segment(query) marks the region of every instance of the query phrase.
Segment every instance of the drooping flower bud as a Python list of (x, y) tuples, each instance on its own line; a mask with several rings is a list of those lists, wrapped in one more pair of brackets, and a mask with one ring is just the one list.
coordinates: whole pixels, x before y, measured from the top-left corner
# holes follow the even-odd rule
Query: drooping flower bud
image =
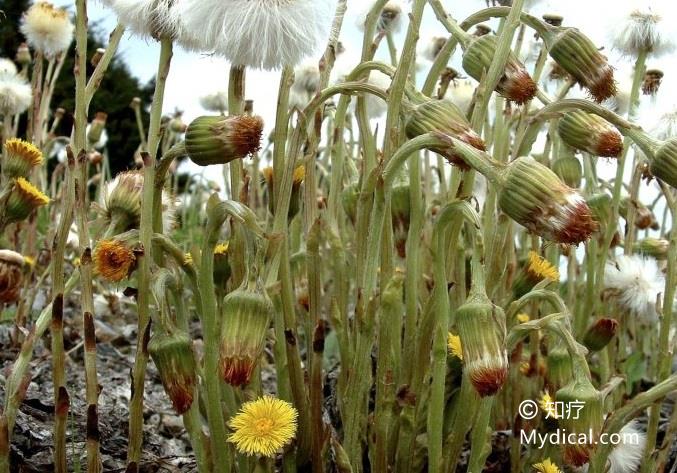
[(572, 363), (570, 355), (564, 346), (557, 341), (554, 346), (548, 350), (546, 365), (546, 378), (548, 386), (554, 391), (568, 384), (572, 378)]
[[(523, 104), (534, 97), (537, 91), (537, 86), (523, 65), (514, 54), (510, 52), (504, 71), (495, 89), (500, 95), (519, 104)], [(480, 81), (488, 70), (496, 54), (497, 38), (493, 35), (484, 35), (473, 40), (466, 50), (463, 56), (463, 68), (474, 79)]]
[(647, 255), (659, 260), (667, 259), (670, 243), (668, 240), (655, 238), (645, 238), (635, 243), (634, 248), (637, 252)]
[(602, 102), (616, 94), (616, 86), (613, 75), (613, 69), (608, 63), (607, 59), (602, 55), (589, 38), (575, 28), (560, 28), (549, 45), (549, 54), (561, 67), (584, 87), (588, 89), (593, 98), (598, 102)]
[(183, 414), (188, 411), (193, 403), (197, 381), (197, 366), (192, 347), (192, 341), (186, 333), (155, 333), (148, 344), (148, 350), (158, 370), (165, 391), (172, 402), (174, 408), (178, 414)]
[(43, 160), (42, 152), (35, 146), (29, 142), (14, 138), (10, 138), (4, 143), (5, 153), (4, 158), (2, 161), (2, 171), (6, 178), (15, 178), (22, 177), (27, 178), (33, 168), (42, 164)]
[(609, 157), (616, 157), (620, 155), (623, 150), (623, 138), (616, 128), (607, 121), (597, 115), (577, 110), (565, 113), (558, 123), (558, 132), (563, 141), (573, 148), (581, 150), (596, 156)]
[(404, 259), (406, 256), (406, 244), (409, 227), (411, 210), (410, 203), (410, 186), (404, 183), (393, 187), (392, 192), (391, 208), (392, 212), (392, 221), (395, 245), (398, 255)]
[(25, 42), (20, 44), (17, 50), (15, 58), (17, 63), (22, 66), (28, 66), (32, 61), (32, 57), (28, 46)]
[(561, 182), (557, 175), (548, 168), (529, 157), (521, 157), (511, 162), (503, 172), (499, 200), (500, 208), (511, 218), (543, 238), (560, 243), (575, 244), (586, 241), (597, 228), (597, 224), (593, 219), (589, 208), (581, 195)]
[[(428, 100), (411, 108), (405, 125), (406, 133), (409, 139), (431, 132), (436, 131), (458, 139), (480, 150), (485, 151), (485, 143), (470, 126), (461, 110), (449, 100)], [(433, 151), (445, 157), (450, 163), (458, 166), (463, 169), (468, 169), (468, 165), (464, 161), (462, 156), (451, 148), (432, 148)]]
[(673, 138), (665, 142), (659, 147), (650, 163), (650, 170), (652, 174), (674, 188), (677, 188), (677, 138)]
[(19, 298), (23, 280), (23, 270), (25, 262), (24, 257), (20, 254), (10, 250), (0, 250), (0, 303), (7, 304), (11, 304), (17, 302)]
[(513, 291), (515, 298), (519, 298), (528, 293), (533, 287), (547, 278), (553, 282), (558, 282), (560, 277), (557, 269), (547, 260), (534, 251), (530, 251), (528, 255), (528, 261), (522, 267), (513, 284)]
[(583, 344), (592, 352), (600, 351), (609, 344), (617, 332), (618, 330), (618, 323), (615, 319), (603, 318), (598, 320), (589, 327), (584, 336), (583, 340)]
[(569, 412), (559, 418), (560, 426), (566, 430), (569, 435), (577, 433), (576, 438), (580, 440), (582, 436), (590, 442), (566, 443), (563, 448), (564, 461), (568, 464), (578, 468), (588, 462), (602, 429), (604, 421), (603, 395), (596, 389), (587, 378), (580, 376), (566, 386), (557, 391), (556, 398)]
[(186, 151), (191, 160), (201, 166), (216, 164), (224, 164), (237, 159), (242, 159), (259, 151), (263, 125), (263, 121), (259, 116), (239, 115), (230, 117), (212, 116), (204, 116), (196, 118), (188, 127), (185, 138)]
[(552, 164), (552, 171), (567, 185), (575, 189), (580, 188), (583, 175), (582, 165), (576, 157), (572, 155), (563, 156), (554, 160)]
[(240, 288), (226, 295), (223, 301), (224, 320), (222, 326), (220, 352), (220, 373), (225, 382), (234, 386), (241, 386), (249, 383), (254, 369), (263, 351), (266, 335), (274, 309), (271, 301), (262, 289), (254, 289)]
[(7, 200), (4, 212), (0, 219), (3, 223), (0, 226), (25, 220), (36, 209), (49, 203), (50, 199), (38, 189), (23, 177), (19, 177), (16, 181), (10, 194)]

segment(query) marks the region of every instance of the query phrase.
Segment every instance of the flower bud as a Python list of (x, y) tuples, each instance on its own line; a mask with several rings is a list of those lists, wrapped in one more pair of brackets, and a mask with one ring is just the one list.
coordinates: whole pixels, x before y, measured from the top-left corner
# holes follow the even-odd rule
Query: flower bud
[(511, 162), (503, 172), (499, 200), (500, 208), (510, 217), (531, 231), (545, 239), (560, 243), (575, 244), (586, 241), (597, 228), (597, 224), (591, 216), (591, 212), (582, 196), (574, 190), (562, 183), (555, 173), (543, 165), (528, 157), (521, 157)]
[(224, 164), (234, 160), (244, 158), (255, 153), (259, 150), (261, 137), (263, 129), (263, 120), (257, 116), (239, 115), (230, 117), (212, 116), (204, 116), (196, 118), (187, 128), (185, 140), (186, 151), (191, 160), (201, 166), (216, 164)]
[(567, 185), (575, 189), (579, 188), (581, 184), (583, 171), (580, 161), (575, 156), (571, 155), (569, 156), (565, 156), (555, 159), (552, 164), (552, 171)]
[(558, 123), (558, 132), (563, 141), (570, 146), (576, 149), (581, 150), (596, 156), (607, 157), (616, 157), (620, 155), (623, 150), (623, 138), (616, 128), (607, 121), (597, 115), (577, 110), (565, 113)]
[(652, 174), (674, 188), (677, 188), (677, 138), (673, 138), (665, 142), (659, 147), (650, 163), (650, 170)]
[(463, 349), (464, 368), (478, 394), (483, 397), (496, 394), (503, 385), (507, 377), (508, 365), (505, 341), (504, 313), (500, 307), (496, 306), (484, 295), (478, 294), (472, 296), (457, 310), (457, 324)]
[(476, 37), (480, 37), (486, 35), (487, 35), (492, 32), (491, 28), (487, 25), (482, 23), (475, 25), (475, 29), (472, 34), (472, 35)]
[(644, 95), (649, 95), (654, 96), (658, 93), (664, 74), (661, 70), (655, 69), (650, 69), (646, 71), (644, 79), (642, 86), (642, 91)]
[(599, 225), (601, 231), (604, 232), (606, 227), (611, 223), (612, 211), (612, 200), (610, 195), (606, 193), (600, 193), (598, 194), (594, 194), (588, 197), (586, 201), (590, 209), (593, 218)]
[(634, 206), (635, 218), (635, 225), (637, 229), (644, 230), (651, 228), (652, 229), (658, 229), (659, 224), (651, 210), (640, 202), (634, 201), (628, 197), (621, 199), (619, 207), (619, 215), (627, 220), (629, 208)]
[(36, 209), (49, 203), (50, 199), (22, 176), (15, 180), (15, 184), (7, 200), (3, 215), (1, 219), (4, 225), (21, 221), (26, 219)]
[(10, 138), (4, 143), (5, 153), (2, 162), (2, 170), (5, 177), (10, 179), (20, 177), (27, 178), (33, 168), (43, 163), (43, 156), (41, 151), (35, 146), (29, 142), (14, 138)]
[(634, 248), (637, 252), (647, 255), (659, 260), (663, 260), (667, 259), (670, 244), (668, 240), (655, 238), (645, 238), (635, 243)]
[[(512, 52), (508, 57), (504, 72), (495, 89), (500, 95), (519, 104), (523, 104), (534, 97), (537, 91), (537, 86), (522, 64)], [(466, 50), (463, 56), (463, 67), (466, 72), (477, 81), (481, 80), (488, 70), (495, 56), (497, 47), (497, 39), (495, 35), (483, 35), (473, 40)]]
[(556, 402), (561, 402), (565, 409), (571, 409), (570, 413), (566, 413), (559, 419), (560, 425), (570, 435), (575, 433), (577, 438), (583, 435), (592, 443), (567, 443), (564, 447), (564, 461), (568, 464), (578, 468), (588, 462), (603, 426), (604, 419), (603, 395), (593, 386), (587, 378), (579, 377), (556, 392)]
[(359, 190), (357, 184), (352, 184), (344, 189), (341, 194), (342, 206), (348, 217), (353, 224), (357, 223), (356, 222), (357, 206), (359, 195)]
[(274, 309), (271, 301), (263, 291), (239, 288), (226, 296), (223, 301), (224, 320), (222, 326), (220, 353), (220, 373), (225, 382), (234, 386), (241, 386), (249, 383), (254, 369), (263, 351), (266, 335)]
[(566, 385), (571, 381), (573, 375), (572, 372), (572, 362), (569, 354), (565, 347), (560, 344), (557, 344), (548, 351), (546, 363), (547, 363), (546, 374), (547, 383), (554, 391)]
[(168, 126), (169, 130), (175, 133), (181, 134), (186, 132), (187, 126), (183, 121), (181, 115), (177, 115), (170, 119)]
[(562, 25), (563, 21), (564, 20), (562, 16), (555, 14), (549, 13), (545, 13), (542, 17), (545, 22), (551, 25), (556, 27), (560, 27)]
[(90, 61), (90, 64), (94, 67), (98, 66), (106, 51), (104, 48), (97, 48), (92, 57)]
[(608, 64), (607, 60), (598, 50), (589, 38), (575, 28), (561, 28), (557, 33), (549, 46), (549, 54), (560, 66), (583, 86), (588, 89), (591, 95), (597, 102), (601, 102), (616, 94), (616, 85), (613, 75), (613, 68)]
[[(302, 164), (294, 170), (291, 195), (288, 214), (288, 220), (292, 220), (298, 213), (300, 209), (302, 196), (301, 193), (301, 185), (305, 178), (305, 168)], [(267, 167), (262, 170), (266, 189), (269, 210), (273, 215), (275, 211), (275, 202), (274, 198), (275, 194), (275, 186), (273, 168)]]
[(550, 262), (533, 251), (529, 251), (528, 260), (522, 267), (513, 284), (513, 292), (516, 300), (529, 292), (536, 285), (547, 278), (554, 282), (558, 282), (560, 276), (558, 271)]
[(406, 255), (406, 244), (410, 220), (410, 186), (407, 184), (401, 184), (393, 187), (391, 200), (392, 220), (394, 239), (396, 249), (399, 256), (405, 259)]
[(155, 333), (148, 344), (148, 350), (158, 370), (165, 391), (172, 402), (174, 408), (178, 414), (183, 414), (189, 410), (193, 402), (197, 380), (197, 366), (192, 347), (192, 342), (188, 335), (183, 333)]
[[(448, 100), (427, 100), (413, 107), (408, 115), (405, 126), (407, 137), (412, 138), (435, 131), (445, 134), (464, 142), (480, 150), (485, 151), (485, 144), (476, 132), (472, 130), (463, 113), (458, 107)], [(431, 148), (432, 151), (445, 157), (450, 163), (458, 166), (463, 169), (469, 169), (462, 156), (450, 148)]]
[(32, 61), (32, 57), (28, 46), (25, 42), (20, 44), (17, 50), (16, 56), (15, 58), (17, 63), (24, 67), (29, 65)]
[(88, 128), (87, 138), (89, 143), (92, 144), (99, 143), (102, 138), (105, 128), (108, 114), (104, 112), (97, 112), (91, 124)]
[(0, 251), (0, 303), (7, 304), (11, 304), (18, 302), (23, 282), (23, 270), (25, 262), (24, 257), (20, 254), (10, 250), (4, 249)]
[(584, 336), (583, 343), (591, 352), (600, 351), (609, 344), (617, 332), (618, 328), (618, 323), (615, 319), (603, 318), (598, 320), (590, 326)]

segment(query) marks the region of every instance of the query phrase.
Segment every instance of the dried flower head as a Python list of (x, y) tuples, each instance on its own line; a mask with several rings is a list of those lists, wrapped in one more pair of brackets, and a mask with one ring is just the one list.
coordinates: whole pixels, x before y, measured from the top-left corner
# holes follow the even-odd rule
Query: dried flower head
[(271, 396), (264, 396), (256, 400), (247, 402), (242, 405), (239, 413), (229, 421), (228, 425), (233, 431), (228, 440), (233, 443), (239, 452), (251, 456), (255, 455), (267, 457), (274, 457), (276, 453), (296, 437), (298, 411), (289, 403)]
[(9, 71), (4, 72), (0, 72), (0, 116), (8, 117), (22, 113), (28, 109), (32, 101), (32, 90), (30, 85), (26, 79), (21, 75)]
[(547, 458), (541, 462), (532, 465), (532, 467), (536, 472), (541, 473), (561, 473), (561, 471), (556, 464), (552, 462), (549, 458)]
[(604, 276), (605, 288), (609, 291), (622, 307), (634, 314), (651, 318), (655, 317), (655, 305), (659, 294), (663, 292), (665, 282), (664, 277), (655, 259), (634, 255), (630, 256), (619, 255), (614, 262), (607, 263)]
[(136, 257), (133, 251), (122, 242), (115, 240), (100, 240), (97, 245), (94, 252), (93, 257), (95, 271), (105, 279), (111, 282), (118, 282), (126, 279), (133, 270), (136, 264)]
[(24, 13), (20, 29), (26, 38), (29, 45), (37, 51), (50, 58), (60, 54), (66, 51), (72, 42), (74, 26), (71, 22), (67, 12), (63, 9), (57, 8), (49, 2), (38, 2), (34, 4)]
[(450, 332), (447, 338), (447, 344), (449, 353), (454, 356), (460, 360), (463, 360), (463, 350), (460, 337), (457, 335), (455, 335)]
[(0, 251), (0, 303), (7, 304), (18, 302), (22, 286), (23, 278), (23, 268), (25, 261), (22, 255), (13, 251), (4, 249)]
[(567, 186), (549, 169), (531, 158), (523, 157), (512, 161), (505, 171), (499, 197), (499, 205), (506, 214), (531, 231), (548, 240), (568, 244), (577, 244), (587, 240), (598, 227), (584, 198), (576, 191)]
[(185, 144), (188, 155), (192, 161), (201, 166), (216, 164), (224, 164), (235, 159), (242, 159), (255, 153), (259, 150), (263, 127), (263, 121), (259, 116), (241, 115), (227, 117), (217, 116), (204, 116), (196, 118), (188, 127), (185, 138)]
[(28, 177), (31, 169), (43, 163), (43, 157), (42, 153), (36, 146), (29, 142), (14, 138), (10, 138), (5, 142), (4, 147), (5, 153), (2, 162), (2, 168), (4, 175), (10, 178)]
[(212, 50), (226, 57), (232, 64), (270, 70), (279, 68), (286, 65), (295, 66), (304, 58), (315, 52), (316, 48), (328, 38), (332, 15), (332, 0), (235, 0), (225, 1), (183, 0), (172, 9), (172, 15), (178, 17), (198, 43), (206, 50)]
[(671, 31), (671, 23), (665, 14), (669, 12), (671, 5), (660, 0), (634, 0), (629, 3), (630, 8), (621, 10), (621, 16), (612, 21), (611, 36), (615, 49), (630, 57), (637, 57), (642, 51), (657, 57), (673, 51), (675, 47), (674, 40), (674, 31)]
[(583, 339), (583, 344), (592, 352), (599, 351), (608, 345), (615, 335), (618, 330), (618, 323), (616, 320), (607, 318), (601, 318), (591, 325), (586, 332)]

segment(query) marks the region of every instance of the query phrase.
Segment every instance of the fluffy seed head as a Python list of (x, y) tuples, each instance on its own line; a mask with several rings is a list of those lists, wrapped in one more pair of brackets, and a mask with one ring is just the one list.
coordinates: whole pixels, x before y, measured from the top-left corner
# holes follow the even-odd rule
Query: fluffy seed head
[(674, 40), (674, 31), (670, 30), (670, 23), (662, 12), (668, 5), (664, 2), (658, 1), (634, 0), (630, 5), (630, 9), (622, 11), (622, 15), (612, 23), (611, 36), (614, 48), (627, 56), (635, 58), (643, 51), (657, 57), (673, 51), (675, 47)]
[(655, 317), (655, 306), (658, 295), (663, 292), (665, 282), (664, 277), (655, 259), (635, 255), (629, 256), (619, 255), (614, 262), (607, 263), (605, 270), (605, 287), (611, 295), (624, 308), (634, 314), (651, 319)]
[(16, 66), (13, 61), (10, 60), (6, 58), (0, 58), (0, 74), (8, 73), (12, 74), (16, 74), (18, 72)]
[(315, 52), (316, 48), (328, 38), (332, 12), (332, 0), (235, 0), (223, 1), (183, 0), (172, 8), (172, 15), (178, 17), (198, 43), (206, 50), (211, 50), (226, 57), (232, 64), (269, 70), (279, 68), (286, 65), (295, 66), (304, 58)]
[(24, 14), (20, 28), (30, 46), (47, 57), (53, 57), (66, 51), (72, 42), (74, 28), (66, 11), (58, 8), (47, 2), (37, 2), (30, 7)]
[(22, 113), (28, 109), (32, 101), (32, 90), (30, 85), (24, 77), (10, 71), (0, 72), (0, 116), (6, 117)]
[(133, 251), (120, 241), (114, 240), (101, 240), (97, 245), (94, 252), (93, 257), (95, 271), (105, 279), (111, 282), (118, 282), (126, 279), (133, 270), (136, 264), (136, 257)]
[(256, 455), (267, 457), (274, 457), (276, 453), (296, 437), (298, 411), (289, 403), (271, 396), (265, 396), (254, 401), (247, 402), (243, 404), (238, 414), (228, 421), (228, 425), (233, 431), (228, 440), (233, 443), (240, 453), (251, 456)]
[(259, 150), (263, 127), (263, 121), (259, 116), (238, 115), (229, 117), (213, 116), (205, 116), (196, 118), (187, 128), (185, 140), (185, 144), (188, 155), (192, 161), (201, 166), (216, 164), (224, 164), (236, 159), (242, 159), (255, 153)]
[(23, 278), (23, 268), (25, 261), (22, 255), (10, 250), (0, 250), (0, 303), (7, 304), (18, 302), (22, 286)]
[[(403, 13), (406, 7), (403, 1), (399, 0), (390, 0), (384, 5), (376, 24), (377, 33), (378, 32), (382, 34), (387, 33), (395, 33), (400, 31), (403, 23)], [(357, 27), (362, 31), (364, 31), (367, 15), (375, 3), (374, 1), (367, 1), (361, 14), (357, 20)]]
[(225, 91), (219, 91), (200, 97), (199, 101), (201, 106), (207, 111), (215, 113), (225, 114), (228, 109), (228, 93)]
[(447, 38), (440, 36), (432, 36), (425, 42), (421, 43), (420, 51), (420, 55), (431, 62), (435, 60), (440, 52), (447, 41)]
[(166, 38), (171, 38), (186, 49), (199, 49), (198, 43), (187, 31), (178, 15), (174, 14), (174, 10), (181, 4), (183, 0), (103, 0), (118, 16), (121, 22), (138, 35), (157, 39)]

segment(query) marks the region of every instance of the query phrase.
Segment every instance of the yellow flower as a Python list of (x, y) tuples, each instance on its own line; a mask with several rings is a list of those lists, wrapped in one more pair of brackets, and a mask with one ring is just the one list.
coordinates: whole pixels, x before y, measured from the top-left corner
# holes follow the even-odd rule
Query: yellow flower
[(269, 457), (273, 457), (277, 451), (292, 441), (296, 434), (298, 412), (290, 403), (270, 396), (265, 396), (256, 400), (244, 403), (241, 408), (240, 412), (229, 421), (228, 425), (234, 432), (230, 435), (228, 440), (234, 443), (239, 452), (248, 455), (259, 455)]
[(30, 267), (34, 267), (36, 262), (34, 257), (29, 256), (24, 256), (24, 263)]
[(457, 357), (459, 360), (463, 360), (463, 351), (460, 337), (449, 332), (447, 340), (447, 343), (449, 351), (452, 355)]
[(539, 404), (541, 408), (546, 414), (546, 418), (550, 418), (555, 419), (557, 418), (557, 412), (555, 402), (547, 390), (546, 390), (541, 393), (541, 396), (539, 400)]
[(516, 316), (516, 317), (519, 323), (525, 323), (530, 321), (530, 317), (528, 314), (524, 313), (521, 313)]
[(20, 139), (12, 138), (5, 141), (5, 154), (3, 164), (5, 174), (10, 177), (26, 177), (32, 168), (43, 163), (43, 156), (41, 151), (31, 143)]
[(194, 263), (194, 262), (192, 254), (188, 253), (185, 253), (183, 261), (183, 265), (186, 266), (188, 266)]
[(559, 281), (559, 272), (550, 262), (533, 251), (530, 251), (528, 255), (529, 258), (528, 267), (529, 272), (533, 273), (540, 279), (548, 278), (554, 281)]
[(96, 272), (108, 281), (117, 282), (127, 278), (133, 267), (136, 262), (136, 258), (132, 250), (119, 241), (111, 240), (101, 240), (98, 244), (94, 252), (93, 258)]
[(293, 174), (293, 184), (294, 186), (298, 186), (302, 183), (305, 178), (305, 168), (302, 164), (301, 166), (296, 167)]
[(229, 246), (229, 242), (224, 242), (226, 243), (218, 244), (214, 249), (214, 255), (223, 255), (227, 254)]
[(21, 177), (16, 180), (16, 187), (20, 193), (24, 194), (26, 198), (35, 204), (35, 207), (46, 205), (50, 202), (50, 199), (37, 188), (24, 178)]
[(47, 205), (51, 200), (22, 176), (15, 180), (15, 184), (6, 202), (4, 218), (0, 226), (21, 221), (29, 217), (34, 210), (41, 206)]
[(532, 465), (535, 471), (542, 473), (561, 473), (561, 472), (557, 465), (552, 462), (549, 457), (541, 462)]

